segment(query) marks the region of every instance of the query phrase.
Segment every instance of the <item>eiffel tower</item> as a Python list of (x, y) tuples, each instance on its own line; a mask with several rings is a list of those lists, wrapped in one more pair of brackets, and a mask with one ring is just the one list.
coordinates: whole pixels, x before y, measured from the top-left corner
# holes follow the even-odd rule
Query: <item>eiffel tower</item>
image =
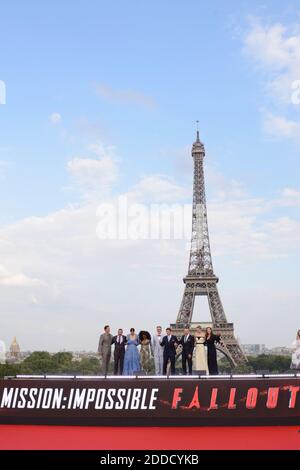
[[(222, 344), (216, 346), (228, 359), (233, 367), (246, 362), (247, 360), (234, 334), (234, 330), (233, 323), (228, 323), (225, 314), (218, 290), (217, 285), (219, 278), (214, 274), (209, 239), (206, 204), (204, 171), (203, 164), (205, 153), (205, 149), (203, 144), (199, 138), (199, 132), (197, 129), (197, 137), (192, 147), (192, 155), (194, 163), (193, 203), (191, 244), (188, 273), (183, 280), (185, 285), (183, 297), (177, 318), (176, 323), (171, 325), (173, 331), (175, 335), (180, 335), (187, 324), (193, 332), (199, 323), (192, 323), (193, 310), (196, 296), (200, 295), (207, 296), (212, 322), (204, 326), (211, 326), (216, 334), (221, 334)], [(205, 324), (200, 322), (201, 327)]]

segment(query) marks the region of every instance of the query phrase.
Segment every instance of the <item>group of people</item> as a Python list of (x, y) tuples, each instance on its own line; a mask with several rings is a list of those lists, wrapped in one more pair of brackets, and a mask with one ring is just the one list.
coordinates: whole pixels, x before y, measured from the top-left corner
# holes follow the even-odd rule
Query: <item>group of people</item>
[(102, 360), (102, 367), (101, 374), (107, 375), (111, 358), (112, 345), (114, 348), (114, 375), (134, 375), (146, 370), (152, 353), (154, 359), (155, 369), (155, 375), (166, 375), (169, 366), (170, 372), (174, 376), (176, 358), (177, 354), (181, 351), (182, 361), (182, 373), (191, 375), (193, 372), (203, 374), (218, 375), (216, 343), (221, 343), (221, 336), (213, 333), (212, 328), (207, 328), (204, 331), (199, 325), (196, 329), (195, 335), (191, 334), (189, 327), (185, 328), (183, 334), (179, 340), (173, 333), (170, 327), (166, 328), (166, 334), (163, 335), (161, 326), (157, 326), (155, 332), (152, 336), (146, 331), (142, 331), (136, 335), (135, 329), (131, 327), (130, 332), (127, 336), (123, 334), (123, 330), (119, 329), (117, 335), (113, 336), (110, 331), (110, 326), (106, 325), (99, 339), (98, 352)]

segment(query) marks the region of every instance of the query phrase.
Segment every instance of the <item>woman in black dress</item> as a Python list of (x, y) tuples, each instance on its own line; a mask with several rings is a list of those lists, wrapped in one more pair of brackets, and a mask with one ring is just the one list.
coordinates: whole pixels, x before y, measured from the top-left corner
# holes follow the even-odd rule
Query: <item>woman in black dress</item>
[(211, 375), (218, 375), (217, 354), (216, 347), (215, 343), (220, 343), (221, 339), (220, 335), (215, 335), (212, 330), (213, 329), (209, 327), (207, 328), (206, 329), (206, 335), (205, 344), (207, 347), (208, 367), (210, 376)]

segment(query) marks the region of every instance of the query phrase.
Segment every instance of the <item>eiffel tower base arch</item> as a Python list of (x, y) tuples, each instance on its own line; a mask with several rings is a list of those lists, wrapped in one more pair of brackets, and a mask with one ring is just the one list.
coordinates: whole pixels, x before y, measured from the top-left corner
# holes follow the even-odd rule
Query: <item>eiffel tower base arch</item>
[[(182, 301), (176, 322), (170, 325), (175, 336), (182, 336), (185, 326), (189, 326), (193, 335), (198, 325), (204, 329), (208, 327), (212, 328), (215, 334), (221, 335), (222, 343), (217, 345), (217, 349), (226, 356), (233, 368), (241, 364), (245, 364), (247, 360), (235, 336), (233, 323), (229, 323), (226, 318), (222, 303), (219, 294), (217, 286), (218, 278), (214, 275), (207, 276), (199, 274), (195, 276), (186, 276), (183, 280), (185, 284), (185, 288)], [(192, 322), (195, 299), (198, 295), (207, 296), (212, 322)]]

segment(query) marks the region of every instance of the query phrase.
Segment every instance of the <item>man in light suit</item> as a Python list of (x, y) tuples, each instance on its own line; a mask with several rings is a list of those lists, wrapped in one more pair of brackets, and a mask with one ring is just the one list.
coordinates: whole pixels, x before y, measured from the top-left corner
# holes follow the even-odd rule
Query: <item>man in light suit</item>
[(103, 375), (107, 375), (111, 354), (112, 335), (110, 333), (110, 328), (107, 324), (104, 328), (104, 333), (100, 336), (98, 348), (98, 352), (100, 356), (102, 359), (102, 367), (101, 371)]
[(161, 342), (163, 338), (162, 333), (162, 327), (157, 325), (156, 329), (156, 333), (152, 336), (151, 347), (152, 353), (154, 358), (155, 366), (155, 374), (158, 375), (162, 375), (163, 373), (163, 365), (164, 347), (161, 347)]

